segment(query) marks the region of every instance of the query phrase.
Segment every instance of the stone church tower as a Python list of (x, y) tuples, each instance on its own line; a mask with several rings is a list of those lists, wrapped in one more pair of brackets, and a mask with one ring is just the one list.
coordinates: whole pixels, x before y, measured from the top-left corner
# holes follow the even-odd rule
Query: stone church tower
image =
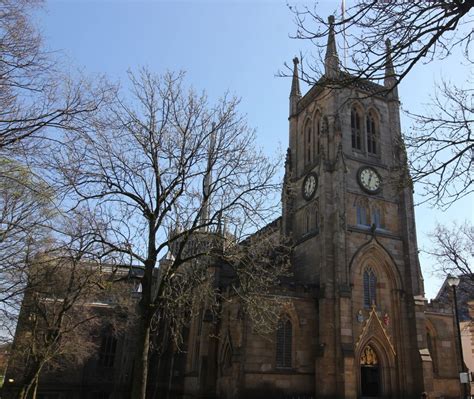
[(389, 47), (387, 42), (386, 78), (383, 87), (368, 81), (358, 81), (340, 71), (333, 29), (331, 25), (325, 60), (325, 76), (302, 98), (300, 93), (297, 68), (298, 60), (294, 59), (294, 73), (290, 97), (290, 131), (282, 222), (284, 233), (292, 237), (295, 245), (294, 270), (296, 280), (318, 286), (317, 311), (317, 353), (315, 359), (315, 384), (318, 397), (418, 397), (425, 389), (420, 350), (426, 348), (424, 312), (416, 307), (423, 306), (423, 282), (418, 261), (412, 191), (406, 172), (406, 160), (402, 142), (399, 115), (399, 102), (394, 80)]
[(202, 397), (241, 398), (419, 398), (424, 391), (432, 397), (457, 397), (459, 390), (451, 309), (427, 305), (424, 295), (423, 281), (418, 260), (413, 201), (400, 125), (399, 101), (388, 41), (384, 84), (380, 85), (366, 80), (356, 79), (340, 70), (332, 19), (325, 58), (325, 74), (303, 97), (299, 90), (298, 59), (294, 59), (294, 70), (289, 101), (289, 140), (282, 196), (282, 216), (265, 227), (293, 244), (292, 279), (275, 288), (275, 296), (281, 296), (288, 304), (283, 311), (275, 335), (263, 337), (254, 332), (248, 317), (236, 303), (223, 305), (221, 317), (217, 324), (206, 318), (206, 312), (191, 324), (188, 334), (186, 352), (180, 358), (174, 381), (184, 393)]

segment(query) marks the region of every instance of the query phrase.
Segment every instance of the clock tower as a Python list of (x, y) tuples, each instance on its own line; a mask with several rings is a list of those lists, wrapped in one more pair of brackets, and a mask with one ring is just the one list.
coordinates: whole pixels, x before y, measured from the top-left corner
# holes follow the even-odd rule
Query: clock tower
[(300, 91), (298, 73), (298, 59), (295, 57), (289, 108), (289, 140), (282, 197), (282, 234), (289, 237), (294, 246), (292, 266), (296, 281), (315, 288), (316, 328), (315, 390), (317, 397), (419, 397), (433, 377), (431, 369), (424, 364), (420, 351), (426, 347), (423, 282), (418, 259), (412, 193), (400, 125), (398, 93), (390, 53), (390, 42), (386, 43), (387, 54), (384, 85), (356, 78), (340, 70), (333, 26), (334, 21), (331, 16), (325, 63), (325, 74), (303, 97)]
[[(299, 85), (298, 61), (295, 57), (289, 105), (289, 140), (282, 193), (282, 217), (274, 220), (248, 238), (250, 243), (269, 238), (276, 243), (291, 244), (291, 272), (268, 291), (258, 293), (258, 300), (250, 305), (226, 287), (233, 283), (232, 272), (224, 263), (215, 268), (215, 281), (225, 299), (220, 304), (219, 317), (214, 318), (205, 307), (191, 321), (186, 337), (187, 347), (170, 364), (163, 363), (166, 372), (165, 384), (182, 381), (182, 392), (195, 397), (231, 399), (295, 398), (314, 399), (419, 399), (425, 392), (431, 397), (458, 397), (459, 389), (452, 312), (438, 303), (426, 304), (417, 251), (413, 199), (400, 125), (398, 96), (388, 41), (384, 81), (381, 85), (346, 74), (340, 69), (331, 17), (323, 77), (302, 96)], [(270, 310), (276, 331), (259, 331), (261, 316), (256, 309)], [(275, 262), (283, 260), (273, 248), (269, 248)], [(275, 300), (275, 306), (267, 306)]]

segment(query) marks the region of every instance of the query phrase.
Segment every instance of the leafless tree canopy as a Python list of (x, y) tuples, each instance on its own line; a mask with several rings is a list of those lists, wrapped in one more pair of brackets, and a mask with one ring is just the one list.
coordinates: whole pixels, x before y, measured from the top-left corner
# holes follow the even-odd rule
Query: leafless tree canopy
[(113, 90), (100, 82), (90, 83), (78, 76), (75, 81), (61, 73), (52, 55), (44, 51), (40, 37), (31, 20), (31, 14), (42, 4), (42, 0), (0, 0), (0, 314), (0, 334), (2, 338), (12, 332), (26, 282), (27, 259), (33, 257), (53, 234), (53, 220), (60, 212), (56, 205), (56, 192), (42, 178), (38, 163), (34, 161), (32, 155), (42, 152), (49, 153), (47, 138), (55, 139), (54, 129), (76, 129), (84, 126), (86, 115), (96, 111)]
[[(27, 283), (23, 293), (23, 298), (19, 321), (8, 371), (17, 378), (20, 386), (19, 398), (34, 397), (40, 375), (47, 364), (49, 371), (80, 363), (88, 358), (98, 342), (92, 336), (103, 324), (101, 320), (103, 315), (92, 305), (103, 298), (115, 305), (117, 310), (109, 309), (106, 315), (108, 323), (114, 326), (114, 330), (118, 333), (124, 328), (124, 322), (120, 317), (124, 309), (132, 305), (128, 293), (131, 289), (110, 282), (114, 275), (109, 266), (105, 272), (100, 262), (94, 261), (94, 241), (85, 234), (78, 234), (82, 229), (77, 225), (72, 236), (64, 235), (62, 242), (57, 242), (54, 246), (50, 243), (48, 250), (30, 259), (27, 270)], [(133, 313), (133, 309), (128, 309), (129, 314)]]
[(470, 195), (474, 191), (473, 182), (472, 167), (474, 159), (474, 139), (472, 129), (474, 125), (474, 81), (471, 80), (467, 86), (462, 87), (444, 82), (436, 89), (427, 112), (423, 114), (408, 113), (414, 122), (412, 130), (406, 135), (405, 139), (410, 155), (410, 166), (412, 178), (423, 183), (425, 200), (430, 201), (442, 207), (448, 207), (460, 198)]
[(0, 0), (0, 93), (0, 155), (8, 154), (14, 148), (18, 149), (21, 143), (24, 147), (27, 138), (44, 136), (47, 128), (70, 128), (81, 123), (83, 115), (96, 109), (105, 98), (107, 90), (95, 90), (92, 96), (87, 94), (91, 88), (83, 79), (73, 82), (57, 68), (53, 58), (43, 50), (40, 36), (32, 24), (30, 15), (41, 2), (40, 0)]
[(447, 226), (438, 224), (435, 229), (430, 235), (432, 242), (432, 246), (426, 252), (432, 256), (436, 263), (436, 269), (444, 275), (450, 274), (457, 275), (465, 275), (469, 276), (474, 284), (473, 263), (474, 228), (470, 222), (467, 221), (460, 225), (456, 223)]
[[(50, 223), (43, 221), (40, 228), (28, 230), (28, 250), (22, 250), (15, 241), (15, 246), (26, 259), (17, 259), (23, 268), (13, 265), (11, 274), (17, 279), (22, 276), (15, 289), (19, 292), (14, 295), (14, 291), (10, 288), (5, 292), (10, 294), (9, 301), (2, 301), (6, 311), (13, 309), (14, 320), (19, 322), (16, 327), (15, 338), (9, 363), (9, 373), (14, 379), (19, 392), (17, 397), (24, 398), (35, 397), (40, 376), (47, 365), (49, 372), (80, 363), (89, 358), (91, 352), (98, 343), (94, 336), (103, 325), (102, 319), (103, 315), (94, 304), (101, 303), (114, 304), (106, 312), (107, 321), (118, 335), (122, 333), (128, 322), (133, 322), (133, 303), (130, 297), (130, 287), (123, 281), (123, 275), (128, 276), (128, 269), (122, 270), (122, 279), (114, 263), (103, 264), (101, 256), (103, 249), (79, 211), (65, 215), (56, 211), (44, 214), (44, 208), (39, 208), (46, 219), (51, 219)], [(29, 235), (42, 230), (46, 233), (41, 237)], [(3, 280), (8, 282), (17, 281), (11, 277)], [(124, 312), (129, 314), (128, 321), (123, 318)], [(21, 181), (20, 188), (25, 189), (25, 183)], [(31, 219), (37, 222), (38, 216)]]
[[(216, 106), (210, 107), (205, 96), (182, 88), (182, 75), (169, 74), (163, 77), (157, 77), (147, 71), (142, 71), (139, 76), (131, 75), (133, 101), (120, 98), (93, 120), (90, 129), (67, 133), (65, 145), (58, 148), (56, 162), (71, 196), (78, 204), (86, 204), (105, 224), (97, 231), (107, 231), (108, 235), (101, 238), (114, 250), (122, 253), (137, 264), (145, 264), (152, 249), (155, 257), (171, 244), (171, 240), (178, 240), (190, 232), (224, 223), (224, 216), (227, 229), (236, 234), (248, 234), (247, 228), (254, 228), (264, 223), (275, 207), (269, 200), (278, 186), (273, 180), (276, 166), (268, 163), (264, 155), (254, 148), (254, 132), (247, 127), (242, 117), (237, 114), (238, 101), (234, 98), (223, 97)], [(150, 234), (156, 235), (155, 242), (150, 249)], [(183, 231), (171, 236), (170, 232), (181, 227)], [(203, 187), (211, 175), (209, 188)]]
[[(130, 73), (131, 98), (118, 97), (90, 120), (88, 129), (77, 129), (67, 133), (63, 144), (55, 152), (54, 185), (66, 192), (69, 204), (81, 206), (105, 249), (105, 254), (119, 254), (123, 263), (144, 266), (144, 274), (141, 283), (140, 319), (137, 338), (139, 342), (133, 392), (134, 397), (144, 397), (151, 322), (167, 312), (167, 320), (173, 320), (170, 309), (191, 309), (196, 292), (213, 294), (216, 288), (206, 277), (210, 259), (228, 240), (232, 245), (271, 220), (276, 209), (276, 200), (280, 185), (274, 181), (277, 164), (271, 162), (255, 145), (255, 135), (238, 112), (238, 99), (225, 95), (212, 106), (205, 95), (186, 88), (183, 81), (185, 75), (169, 73), (159, 77), (144, 69), (137, 74)], [(158, 260), (168, 251), (170, 256), (160, 269), (159, 286), (153, 283)], [(279, 275), (275, 271), (273, 281)]]
[(2, 339), (12, 339), (23, 293), (27, 283), (28, 259), (32, 259), (41, 250), (48, 238), (47, 226), (54, 215), (53, 200), (53, 194), (50, 188), (40, 181), (18, 162), (1, 159), (0, 164), (0, 258), (0, 327)]

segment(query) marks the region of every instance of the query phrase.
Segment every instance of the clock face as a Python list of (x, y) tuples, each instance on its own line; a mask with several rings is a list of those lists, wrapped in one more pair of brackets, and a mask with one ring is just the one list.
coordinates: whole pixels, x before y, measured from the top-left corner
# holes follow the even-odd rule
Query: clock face
[(302, 191), (304, 199), (308, 200), (312, 199), (316, 191), (318, 183), (318, 179), (316, 174), (312, 173), (309, 173), (305, 178), (303, 182)]
[(359, 183), (362, 188), (366, 191), (373, 194), (379, 191), (381, 187), (381, 178), (377, 171), (370, 167), (363, 167), (359, 169), (358, 176)]

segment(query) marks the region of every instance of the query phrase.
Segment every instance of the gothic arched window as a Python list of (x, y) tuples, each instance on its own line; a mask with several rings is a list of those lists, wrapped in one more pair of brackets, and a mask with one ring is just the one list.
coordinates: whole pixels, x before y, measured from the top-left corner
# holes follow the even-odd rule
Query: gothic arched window
[(354, 106), (351, 110), (351, 132), (352, 144), (352, 148), (360, 150), (362, 149), (362, 122), (360, 114)]
[(276, 368), (291, 368), (292, 360), (292, 326), (291, 321), (287, 318), (282, 318), (278, 323), (276, 337)]
[(363, 276), (364, 294), (364, 307), (367, 308), (371, 307), (374, 304), (376, 304), (376, 287), (377, 281), (376, 276), (372, 269), (369, 267), (364, 270)]
[(367, 145), (367, 151), (372, 154), (378, 154), (378, 132), (376, 118), (373, 112), (371, 112), (367, 115), (366, 120)]
[(321, 125), (321, 117), (319, 113), (319, 111), (316, 115), (314, 124), (315, 136), (315, 151), (318, 156), (320, 153), (320, 145)]
[(313, 135), (311, 122), (309, 119), (306, 123), (304, 131), (305, 133), (305, 142), (304, 146), (305, 158), (305, 165), (312, 163), (313, 159), (312, 148), (313, 144), (312, 133)]

